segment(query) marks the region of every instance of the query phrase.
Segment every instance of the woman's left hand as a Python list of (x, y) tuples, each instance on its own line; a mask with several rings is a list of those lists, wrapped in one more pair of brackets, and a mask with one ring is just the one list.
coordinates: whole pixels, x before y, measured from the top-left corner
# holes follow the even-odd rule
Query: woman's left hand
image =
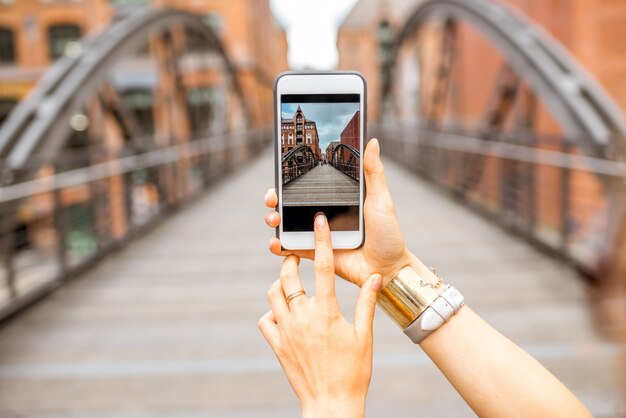
[(288, 380), (301, 402), (303, 417), (360, 417), (364, 416), (365, 400), (372, 372), (372, 328), (377, 294), (382, 285), (382, 275), (373, 274), (363, 285), (357, 301), (353, 324), (347, 322), (341, 313), (335, 292), (335, 276), (332, 245), (328, 223), (324, 215), (318, 215), (315, 220), (315, 296), (310, 299), (303, 293), (287, 302), (287, 297), (298, 293), (303, 289), (298, 270), (299, 258), (292, 255), (285, 258), (281, 270), (280, 279), (273, 284), (268, 293), (271, 310), (259, 320), (259, 327), (283, 367)]

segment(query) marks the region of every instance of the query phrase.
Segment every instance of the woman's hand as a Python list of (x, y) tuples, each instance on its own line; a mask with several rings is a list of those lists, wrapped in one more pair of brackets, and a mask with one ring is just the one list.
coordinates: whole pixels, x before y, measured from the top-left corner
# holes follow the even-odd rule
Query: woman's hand
[(342, 315), (335, 293), (333, 253), (328, 223), (324, 215), (318, 215), (315, 220), (315, 247), (314, 258), (315, 282), (315, 296), (310, 299), (304, 294), (295, 297), (288, 302), (287, 297), (296, 294), (303, 289), (298, 270), (299, 257), (288, 255), (283, 262), (279, 281), (274, 283), (267, 294), (272, 309), (259, 320), (259, 327), (280, 362), (291, 385), (301, 402), (304, 417), (362, 417), (364, 413), (365, 398), (372, 373), (372, 327), (377, 294), (382, 285), (382, 277), (378, 274), (372, 275), (362, 286), (355, 309), (354, 324), (348, 323)]
[[(381, 273), (385, 282), (404, 266), (411, 265), (424, 277), (432, 277), (432, 273), (407, 250), (400, 228), (393, 203), (388, 188), (382, 163), (380, 159), (380, 147), (377, 139), (373, 139), (368, 143), (363, 156), (364, 172), (367, 192), (364, 204), (365, 241), (363, 247), (355, 250), (334, 250), (336, 273), (341, 277), (355, 284), (361, 286), (364, 279), (375, 273)], [(266, 206), (272, 209), (265, 217), (266, 224), (273, 228), (277, 227), (281, 221), (280, 214), (274, 210), (278, 202), (275, 189), (269, 189), (264, 198)], [(298, 251), (283, 251), (279, 239), (271, 238), (269, 247), (272, 253), (283, 256), (291, 254), (310, 259), (314, 256), (312, 250)]]

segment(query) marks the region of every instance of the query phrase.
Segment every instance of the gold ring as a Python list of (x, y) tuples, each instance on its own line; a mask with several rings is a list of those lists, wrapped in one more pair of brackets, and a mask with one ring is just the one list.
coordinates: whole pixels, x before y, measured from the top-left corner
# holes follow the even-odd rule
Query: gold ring
[(287, 296), (286, 299), (287, 304), (288, 304), (294, 299), (299, 296), (307, 294), (306, 293), (306, 289), (302, 288), (304, 289), (302, 289)]

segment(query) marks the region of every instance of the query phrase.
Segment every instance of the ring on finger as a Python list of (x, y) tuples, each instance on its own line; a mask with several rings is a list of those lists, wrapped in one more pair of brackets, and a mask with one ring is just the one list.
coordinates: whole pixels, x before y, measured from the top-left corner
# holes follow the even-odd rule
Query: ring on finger
[(302, 288), (302, 289), (287, 296), (286, 299), (287, 304), (289, 304), (291, 301), (299, 296), (307, 294), (306, 293), (306, 289)]

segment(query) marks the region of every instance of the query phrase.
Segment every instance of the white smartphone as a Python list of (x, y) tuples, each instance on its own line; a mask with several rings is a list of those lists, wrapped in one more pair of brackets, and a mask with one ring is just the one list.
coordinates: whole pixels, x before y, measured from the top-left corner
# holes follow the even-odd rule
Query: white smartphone
[(279, 75), (275, 82), (275, 172), (278, 201), (277, 209), (282, 219), (276, 233), (285, 250), (314, 249), (313, 224), (315, 216), (319, 211), (325, 214), (329, 222), (334, 249), (351, 249), (360, 247), (364, 241), (364, 228), (363, 215), (364, 189), (362, 156), (366, 126), (366, 84), (362, 75), (356, 72), (286, 72)]

